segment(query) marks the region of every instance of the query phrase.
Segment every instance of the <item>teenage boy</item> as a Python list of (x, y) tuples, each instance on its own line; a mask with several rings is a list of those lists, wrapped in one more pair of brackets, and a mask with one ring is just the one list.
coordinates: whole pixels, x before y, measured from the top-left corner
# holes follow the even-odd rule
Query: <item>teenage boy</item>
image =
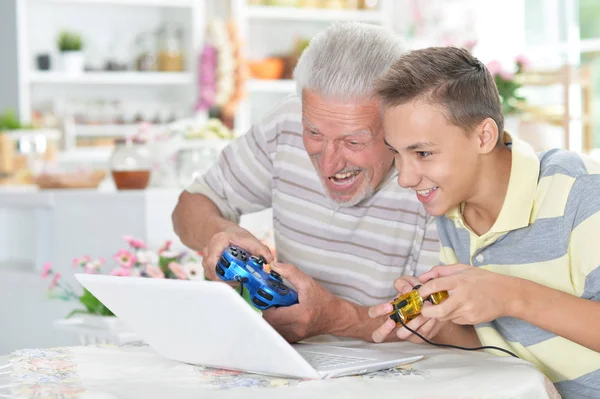
[[(439, 342), (465, 346), (493, 345), (507, 349), (538, 366), (554, 383), (564, 398), (600, 398), (600, 256), (598, 234), (600, 230), (600, 164), (583, 155), (558, 149), (536, 154), (529, 145), (504, 132), (500, 100), (493, 78), (484, 65), (465, 50), (449, 47), (418, 50), (400, 57), (378, 82), (377, 91), (382, 100), (385, 140), (395, 159), (399, 186), (413, 189), (429, 214), (436, 216), (441, 245), (441, 264), (417, 278), (404, 277), (396, 281), (395, 288), (402, 294), (419, 282), (421, 298), (446, 289), (450, 298), (438, 305), (428, 306), (408, 326)], [(374, 332), (373, 339), (380, 342), (395, 329), (395, 322), (389, 320)], [(387, 303), (370, 308), (370, 316), (377, 317), (392, 311), (391, 305)], [(396, 332), (402, 339), (411, 335), (404, 327)]]

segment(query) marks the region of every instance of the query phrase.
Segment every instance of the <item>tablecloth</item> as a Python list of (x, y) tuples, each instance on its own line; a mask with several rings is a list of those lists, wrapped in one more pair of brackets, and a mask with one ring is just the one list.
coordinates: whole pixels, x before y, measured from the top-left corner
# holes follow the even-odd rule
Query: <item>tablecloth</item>
[(434, 399), (451, 398), (501, 398), (560, 399), (559, 395), (550, 381), (531, 364), (522, 360), (480, 352), (465, 352), (407, 343), (373, 344), (351, 342), (339, 344), (423, 354), (424, 358), (412, 364), (364, 375), (324, 380), (298, 380), (222, 370), (180, 363), (161, 357), (150, 346), (132, 344), (123, 346), (103, 345), (65, 347), (42, 349), (22, 349), (0, 358), (0, 398), (64, 398), (107, 399), (120, 398), (171, 399), (208, 397), (213, 398), (337, 398), (345, 399), (379, 397)]

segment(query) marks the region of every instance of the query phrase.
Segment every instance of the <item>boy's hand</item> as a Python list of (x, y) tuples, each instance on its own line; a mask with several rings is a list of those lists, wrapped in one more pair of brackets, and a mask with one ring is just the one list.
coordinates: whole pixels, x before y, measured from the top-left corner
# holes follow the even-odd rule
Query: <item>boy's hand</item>
[(439, 305), (424, 307), (422, 311), (422, 316), (443, 321), (451, 321), (457, 324), (470, 325), (491, 321), (499, 317), (509, 314), (508, 308), (514, 304), (517, 297), (514, 293), (515, 289), (514, 278), (489, 271), (469, 265), (457, 264), (443, 266), (437, 266), (420, 276), (419, 281), (424, 284), (419, 288), (419, 294), (424, 298), (434, 293), (446, 290), (450, 297)]
[[(415, 335), (404, 327), (397, 328), (396, 324), (393, 320), (388, 318), (382, 325), (373, 332), (372, 337), (375, 342), (383, 342), (389, 334), (396, 330), (396, 334), (400, 339), (416, 343), (424, 343), (422, 339)], [(412, 320), (406, 325), (428, 339), (433, 338), (439, 331), (444, 323), (420, 315)], [(414, 286), (420, 284), (418, 279), (411, 276), (403, 276), (395, 281), (394, 285), (400, 296), (412, 290)], [(393, 306), (388, 302), (369, 308), (369, 317), (376, 318), (389, 314), (393, 310)]]

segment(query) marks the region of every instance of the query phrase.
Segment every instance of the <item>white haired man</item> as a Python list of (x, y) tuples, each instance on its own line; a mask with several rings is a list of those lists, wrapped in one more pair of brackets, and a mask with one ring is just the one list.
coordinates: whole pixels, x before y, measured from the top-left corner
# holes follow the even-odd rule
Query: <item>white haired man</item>
[(272, 262), (274, 256), (258, 239), (238, 225), (240, 215), (272, 207), (277, 261), (272, 267), (297, 289), (300, 304), (263, 311), (263, 317), (285, 338), (291, 342), (324, 334), (372, 341), (371, 334), (383, 321), (369, 318), (367, 306), (393, 299), (396, 293), (392, 282), (401, 275), (420, 275), (437, 263), (439, 247), (435, 226), (412, 191), (398, 187), (393, 156), (385, 146), (380, 111), (380, 101), (374, 97), (374, 83), (402, 52), (395, 35), (379, 27), (357, 23), (335, 24), (314, 38), (301, 57), (294, 72), (298, 95), (289, 97), (223, 151), (218, 163), (182, 193), (173, 215), (174, 229), (184, 244), (205, 254), (203, 265), (207, 277), (216, 281), (215, 266), (223, 250), (233, 243)]

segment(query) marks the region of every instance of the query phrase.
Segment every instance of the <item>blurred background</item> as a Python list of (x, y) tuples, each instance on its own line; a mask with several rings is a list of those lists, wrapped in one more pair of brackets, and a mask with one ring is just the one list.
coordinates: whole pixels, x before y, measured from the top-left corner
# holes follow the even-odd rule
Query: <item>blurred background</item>
[[(170, 216), (181, 190), (213, 164), (222, 148), (296, 88), (290, 76), (300, 54), (315, 34), (335, 21), (361, 21), (384, 26), (400, 35), (406, 50), (436, 45), (452, 45), (468, 48), (486, 64), (495, 77), (502, 98), (507, 129), (531, 143), (538, 150), (561, 147), (598, 156), (600, 144), (600, 0), (0, 0), (0, 304), (0, 356), (18, 348), (74, 344), (81, 341), (132, 338), (113, 325), (84, 318), (95, 305), (82, 297), (72, 276), (75, 271), (96, 271), (106, 264), (105, 274), (131, 260), (128, 255), (157, 257), (159, 263), (184, 252), (195, 257), (175, 272), (162, 264), (162, 273), (196, 279), (200, 255), (183, 247), (172, 231)], [(268, 243), (272, 236), (268, 210), (243, 219), (243, 224)], [(65, 318), (72, 310), (83, 308), (80, 317)], [(143, 241), (143, 248), (138, 246), (130, 237)]]

